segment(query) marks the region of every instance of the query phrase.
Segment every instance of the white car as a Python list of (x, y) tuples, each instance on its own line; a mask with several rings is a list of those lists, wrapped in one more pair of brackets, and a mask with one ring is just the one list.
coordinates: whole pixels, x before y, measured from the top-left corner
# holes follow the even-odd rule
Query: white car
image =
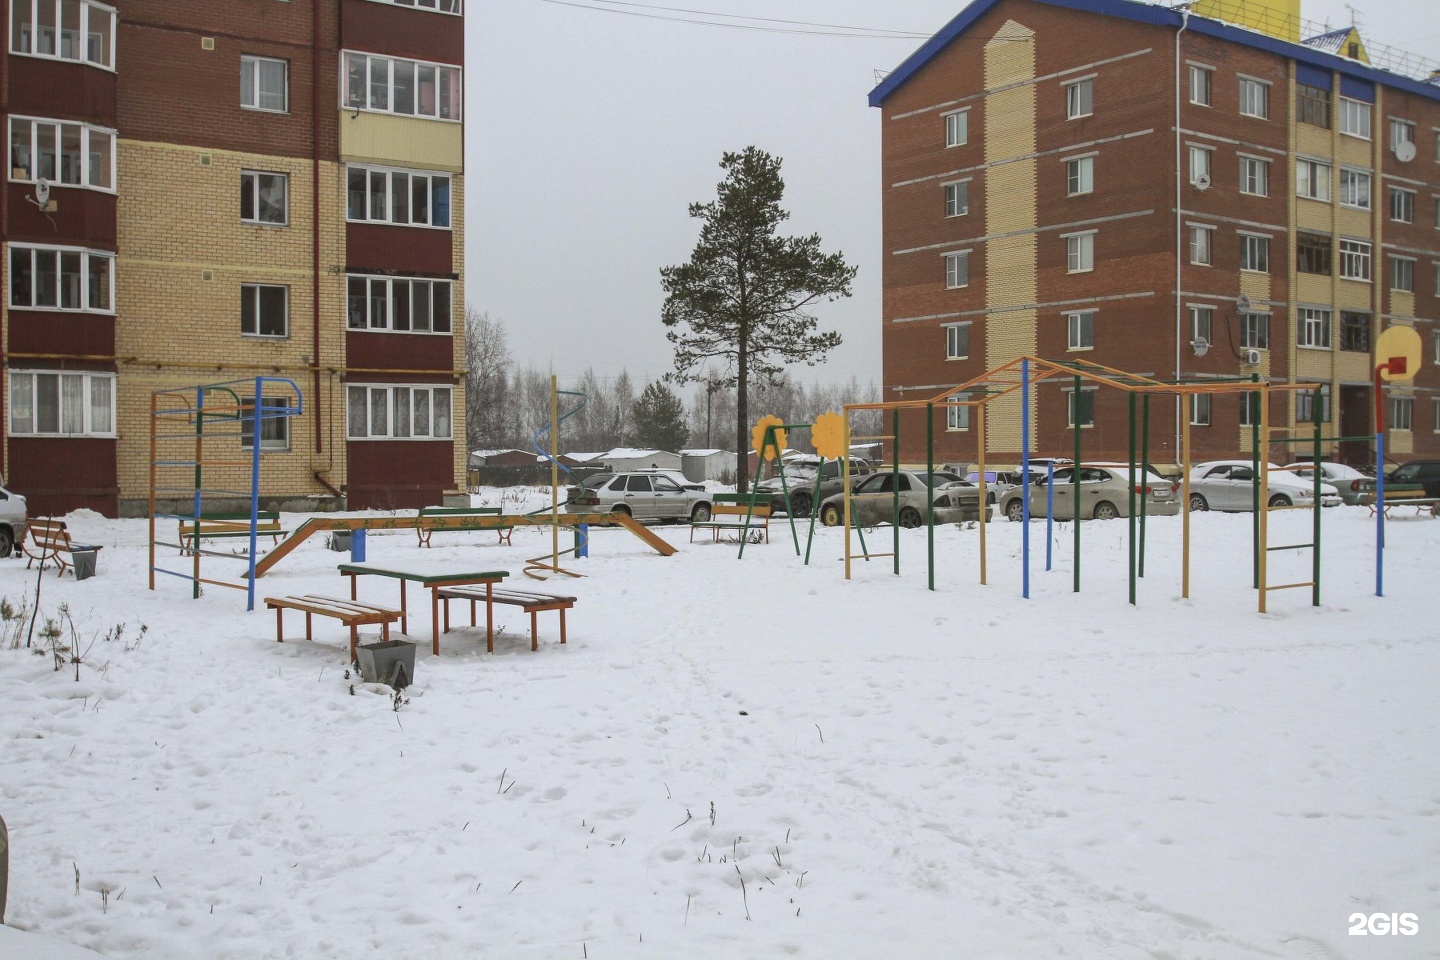
[[(1250, 460), (1207, 461), (1193, 466), (1190, 475), (1190, 511), (1218, 510), (1225, 511), (1249, 511), (1253, 509), (1253, 492), (1258, 479)], [(1268, 507), (1309, 506), (1313, 501), (1314, 483), (1272, 464), (1268, 471), (1268, 488), (1261, 498)], [(1320, 487), (1322, 506), (1336, 506), (1342, 502), (1337, 490), (1332, 484), (1322, 483)]]

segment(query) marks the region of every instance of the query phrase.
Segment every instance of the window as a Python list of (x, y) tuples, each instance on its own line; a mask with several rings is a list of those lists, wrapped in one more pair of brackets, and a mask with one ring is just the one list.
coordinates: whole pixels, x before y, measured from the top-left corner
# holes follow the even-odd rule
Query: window
[(948, 398), (946, 412), (947, 418), (946, 425), (948, 431), (964, 431), (970, 429), (970, 406), (962, 404), (966, 397), (956, 396)]
[(1260, 422), (1260, 397), (1255, 393), (1247, 393), (1240, 396), (1240, 407), (1239, 422), (1240, 426), (1258, 426)]
[(1262, 81), (1241, 77), (1239, 81), (1239, 111), (1242, 115), (1262, 119), (1268, 119), (1268, 106), (1269, 84)]
[(241, 284), (241, 321), (240, 326), (242, 335), (281, 338), (288, 336), (288, 287), (275, 285)]
[(1240, 317), (1240, 344), (1241, 348), (1269, 349), (1269, 342), (1268, 331), (1270, 318), (1268, 314), (1258, 313), (1242, 313)]
[(92, 436), (115, 436), (115, 374), (77, 371), (55, 372), (11, 369), (10, 374), (10, 432), (15, 435)]
[(1191, 326), (1191, 343), (1202, 341), (1213, 344), (1212, 331), (1212, 324), (1214, 308), (1209, 306), (1191, 306), (1189, 308)]
[(1371, 319), (1368, 314), (1350, 311), (1341, 311), (1339, 329), (1339, 350), (1368, 353), (1370, 348), (1370, 331)]
[(1269, 273), (1270, 238), (1266, 236), (1247, 234), (1240, 234), (1240, 270)]
[(1208, 394), (1193, 394), (1190, 398), (1189, 408), (1190, 422), (1191, 426), (1209, 426), (1211, 422), (1212, 397)]
[(944, 114), (946, 147), (962, 146), (968, 142), (968, 110)]
[(275, 112), (286, 112), (288, 108), (288, 63), (282, 60), (246, 55), (241, 57), (241, 104), (243, 108)]
[(1213, 68), (1192, 64), (1189, 67), (1189, 95), (1190, 103), (1207, 107), (1212, 105), (1212, 84)]
[(461, 14), (461, 0), (378, 0), (378, 2), (390, 3), (398, 6), (411, 7), (444, 13)]
[(1330, 91), (1322, 88), (1296, 83), (1296, 117), (1298, 121), (1326, 129), (1330, 129)]
[(1092, 115), (1093, 111), (1093, 78), (1088, 78), (1065, 84), (1067, 119), (1074, 119)]
[(1400, 119), (1390, 119), (1390, 146), (1393, 153), (1401, 143), (1415, 144), (1416, 124)]
[(1414, 293), (1414, 269), (1415, 261), (1410, 258), (1391, 255), (1390, 260), (1391, 287), (1392, 291)]
[(349, 109), (387, 112), (404, 115), (453, 120), (461, 120), (461, 71), (457, 67), (377, 56), (347, 51), (344, 56), (345, 66), (345, 83), (343, 91), (343, 106)]
[[(282, 397), (260, 397), (260, 410), (256, 410), (254, 396), (247, 396), (242, 399), (241, 436), (241, 446), (247, 449), (254, 447), (255, 423), (258, 414), (262, 450), (287, 450), (289, 446), (289, 417), (278, 412), (289, 408), (289, 401)], [(266, 412), (266, 408), (271, 408), (272, 412)]]
[(1297, 330), (1299, 346), (1327, 349), (1331, 349), (1331, 314), (1329, 309), (1301, 307), (1298, 312)]
[(448, 334), (452, 332), (452, 283), (448, 280), (362, 276), (350, 276), (347, 280), (347, 327), (353, 330)]
[(1315, 234), (1296, 233), (1296, 268), (1298, 272), (1327, 276), (1332, 274), (1331, 257), (1331, 241), (1329, 237)]
[(1083, 388), (1079, 391), (1067, 390), (1067, 426), (1072, 429), (1079, 425), (1082, 429), (1092, 427), (1094, 423), (1094, 416), (1096, 388)]
[(1065, 236), (1067, 247), (1067, 273), (1087, 272), (1094, 269), (1094, 241), (1095, 235), (1093, 231), (1082, 234)]
[(1189, 236), (1189, 262), (1193, 265), (1203, 265), (1208, 266), (1212, 264), (1212, 239), (1213, 227), (1192, 224), (1188, 226)]
[(1194, 145), (1189, 145), (1189, 179), (1191, 184), (1198, 184), (1203, 176), (1208, 180), (1211, 174), (1211, 148)]
[(1296, 163), (1296, 196), (1327, 202), (1331, 200), (1331, 181), (1332, 169), (1329, 164), (1311, 160), (1298, 159)]
[(1371, 105), (1367, 102), (1341, 97), (1339, 101), (1340, 130), (1343, 134), (1367, 140), (1371, 139)]
[(1269, 161), (1259, 158), (1242, 155), (1238, 158), (1240, 162), (1240, 192), (1247, 195), (1262, 196), (1268, 196), (1268, 179)]
[(960, 182), (944, 184), (945, 208), (945, 214), (946, 218), (967, 215), (969, 211), (969, 180)]
[[(1318, 391), (1298, 391), (1295, 396), (1295, 418), (1297, 423), (1312, 423), (1316, 422), (1317, 409), (1320, 423), (1327, 423), (1331, 421), (1330, 398), (1328, 386), (1322, 385)], [(1316, 404), (1317, 394), (1320, 402)]]
[(1390, 430), (1401, 431), (1411, 431), (1413, 426), (1413, 411), (1414, 401), (1412, 397), (1403, 397), (1393, 396), (1387, 399), (1387, 425)]
[(969, 343), (970, 323), (948, 324), (944, 327), (946, 343), (946, 359), (964, 359), (969, 357)]
[(1370, 173), (1346, 168), (1342, 168), (1340, 172), (1340, 203), (1345, 206), (1370, 209), (1371, 205), (1371, 185), (1372, 179)]
[(115, 131), (83, 124), (12, 116), (10, 123), (11, 181), (32, 182), (44, 179), (53, 185), (74, 186), (113, 190), (115, 182)]
[(60, 247), (30, 247), (11, 245), (10, 264), (10, 304), (15, 308), (114, 313), (114, 267), (115, 257), (112, 253)]
[(106, 68), (113, 68), (116, 13), (111, 7), (89, 0), (12, 0), (11, 49), (12, 53), (82, 62)]
[(1093, 193), (1094, 156), (1087, 156), (1066, 160), (1067, 195), (1072, 196)]
[(1440, 397), (1433, 398), (1432, 407), (1432, 422), (1434, 432), (1440, 433)]
[[(1440, 365), (1440, 331), (1437, 331), (1432, 334), (1433, 348), (1433, 361), (1436, 365)], [(1437, 428), (1440, 428), (1440, 424), (1437, 424)]]
[(283, 225), (287, 224), (288, 175), (281, 174), (241, 171), (241, 221), (249, 223)]
[(1366, 242), (1342, 239), (1340, 243), (1340, 274), (1342, 278), (1369, 282), (1371, 278), (1371, 268), (1372, 248), (1370, 243)]
[(1410, 223), (1414, 222), (1415, 191), (1392, 186), (1388, 190), (1390, 219), (1397, 222)]
[(351, 439), (445, 439), (451, 438), (451, 387), (419, 384), (384, 385), (351, 385), (347, 387), (347, 436)]
[(946, 288), (951, 289), (964, 287), (969, 285), (969, 251), (945, 254)]
[(1066, 313), (1068, 332), (1068, 349), (1073, 350), (1094, 349), (1094, 327), (1095, 311)]
[(451, 179), (449, 175), (414, 171), (350, 166), (347, 172), (347, 219), (354, 221), (365, 221), (417, 226), (450, 227)]

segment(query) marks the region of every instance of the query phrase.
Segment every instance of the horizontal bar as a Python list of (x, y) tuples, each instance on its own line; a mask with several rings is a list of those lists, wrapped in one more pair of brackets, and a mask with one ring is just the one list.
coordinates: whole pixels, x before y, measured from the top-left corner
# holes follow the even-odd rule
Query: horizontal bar
[(1266, 547), (1267, 551), (1276, 551), (1293, 549), (1310, 548), (1314, 547), (1314, 543), (1300, 543), (1298, 544), (1294, 544), (1282, 546), (1272, 546)]
[(1270, 586), (1263, 588), (1267, 591), (1271, 591), (1304, 587), (1314, 587), (1314, 582), (1300, 582)]

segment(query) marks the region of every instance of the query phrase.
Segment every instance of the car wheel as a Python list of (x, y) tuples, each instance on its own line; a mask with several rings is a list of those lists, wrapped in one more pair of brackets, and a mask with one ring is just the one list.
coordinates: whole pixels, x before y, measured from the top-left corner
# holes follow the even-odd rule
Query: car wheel
[(792, 515), (796, 517), (804, 518), (810, 515), (812, 507), (812, 500), (810, 495), (806, 493), (799, 493), (792, 495), (790, 503)]
[(0, 558), (7, 558), (11, 556), (14, 548), (13, 533), (8, 529), (0, 528)]
[(1093, 517), (1098, 520), (1111, 520), (1116, 519), (1119, 515), (1117, 508), (1111, 503), (1107, 501), (1102, 501), (1095, 506)]
[(1292, 505), (1292, 501), (1289, 497), (1282, 494), (1278, 494), (1271, 497), (1267, 505), (1272, 508), (1281, 507), (1288, 507)]
[(901, 510), (898, 518), (900, 527), (911, 529), (920, 527), (924, 521), (918, 510), (910, 507), (906, 507)]
[(691, 523), (707, 523), (711, 518), (711, 510), (709, 504), (701, 503), (695, 506), (691, 512), (690, 519)]
[(1013, 522), (1021, 522), (1024, 518), (1024, 504), (1018, 497), (1009, 503), (1006, 508), (1006, 515), (1009, 520)]
[(626, 505), (617, 505), (612, 508), (613, 513), (626, 516), (631, 516), (631, 511)]
[(820, 520), (823, 525), (829, 527), (835, 527), (841, 525), (842, 521), (842, 516), (840, 508), (835, 505), (831, 504), (823, 507), (821, 511)]
[(1203, 495), (1197, 493), (1190, 496), (1190, 510), (1193, 512), (1200, 512), (1209, 511), (1208, 503)]

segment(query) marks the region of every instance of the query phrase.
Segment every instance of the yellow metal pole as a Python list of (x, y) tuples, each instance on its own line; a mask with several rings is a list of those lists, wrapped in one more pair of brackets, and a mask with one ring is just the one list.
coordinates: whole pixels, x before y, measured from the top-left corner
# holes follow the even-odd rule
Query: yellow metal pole
[(1260, 494), (1256, 508), (1259, 512), (1258, 577), (1258, 612), (1266, 613), (1267, 591), (1268, 527), (1268, 462), (1270, 438), (1269, 413), (1269, 394), (1268, 385), (1262, 384), (1259, 433), (1260, 439)]
[(1190, 506), (1190, 494), (1191, 490), (1190, 479), (1191, 460), (1190, 451), (1190, 430), (1189, 417), (1181, 417), (1182, 423), (1181, 442), (1182, 486), (1182, 598), (1189, 598), (1190, 576), (1191, 511)]
[[(841, 477), (842, 481), (842, 517), (844, 529), (844, 563), (845, 579), (849, 580), (851, 576), (850, 513), (850, 460), (849, 455), (851, 434), (848, 409), (844, 418), (844, 453), (842, 459)], [(817, 509), (819, 505), (812, 505), (812, 510)]]
[(979, 498), (982, 520), (979, 529), (979, 553), (980, 583), (985, 586), (987, 582), (986, 553), (986, 540), (989, 517), (987, 502), (986, 462), (985, 458), (986, 442), (985, 426), (988, 404), (982, 404), (978, 407), (977, 428), (979, 484)]

